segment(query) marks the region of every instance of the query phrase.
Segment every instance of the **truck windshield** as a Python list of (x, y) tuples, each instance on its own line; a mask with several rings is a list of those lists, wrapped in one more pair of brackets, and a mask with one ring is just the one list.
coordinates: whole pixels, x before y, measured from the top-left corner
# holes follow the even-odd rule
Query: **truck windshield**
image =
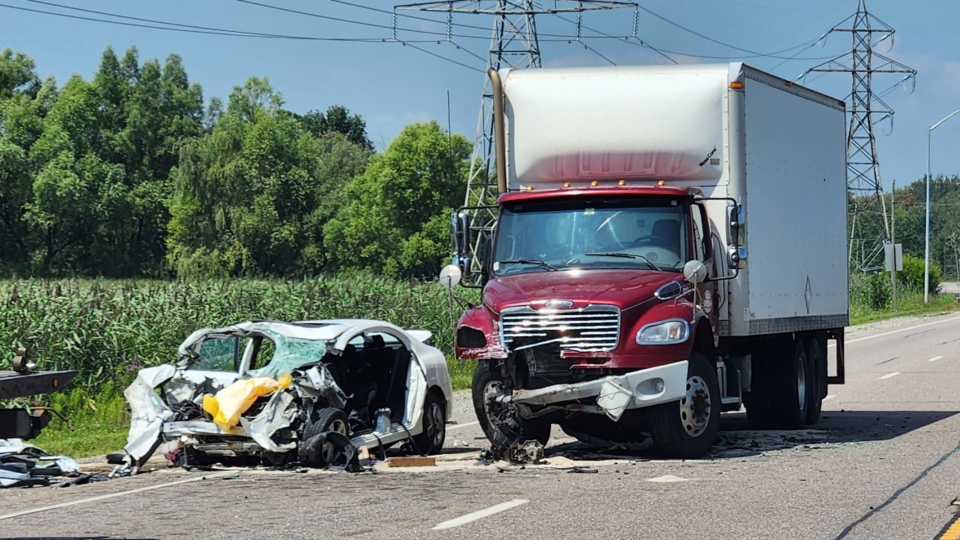
[(541, 272), (577, 268), (657, 270), (680, 272), (687, 259), (687, 209), (680, 199), (667, 197), (592, 199), (518, 202), (502, 208), (498, 222), (493, 257), (492, 275), (498, 277), (528, 272)]

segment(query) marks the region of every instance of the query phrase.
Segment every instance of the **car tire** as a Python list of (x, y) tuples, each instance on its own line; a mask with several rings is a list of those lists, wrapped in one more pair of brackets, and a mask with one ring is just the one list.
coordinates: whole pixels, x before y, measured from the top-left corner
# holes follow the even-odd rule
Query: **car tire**
[[(472, 394), (474, 409), (483, 432), (492, 444), (496, 441), (500, 423), (506, 414), (506, 406), (486, 402), (485, 396), (490, 389), (497, 385), (502, 386), (505, 381), (496, 368), (490, 361), (479, 361), (475, 370), (472, 383)], [(551, 424), (548, 422), (524, 419), (517, 416), (516, 420), (519, 426), (520, 434), (520, 442), (535, 440), (545, 447), (550, 437)]]
[(780, 429), (800, 429), (806, 421), (809, 406), (813, 392), (806, 351), (801, 340), (793, 339), (784, 339), (781, 343), (775, 369), (776, 378), (775, 383), (774, 406), (776, 426)]
[(346, 415), (342, 410), (334, 408), (325, 408), (316, 412), (314, 420), (306, 425), (298, 448), (298, 457), (301, 464), (314, 467), (324, 467), (332, 460), (328, 453), (333, 451), (333, 447), (316, 449), (312, 447), (317, 436), (325, 432), (334, 431), (349, 437), (349, 426)]
[(446, 421), (446, 400), (435, 392), (429, 392), (425, 400), (423, 410), (422, 428), (421, 433), (412, 438), (417, 448), (423, 455), (436, 455), (441, 453), (445, 439)]
[(686, 394), (680, 401), (652, 407), (650, 413), (650, 432), (655, 445), (664, 457), (679, 459), (691, 459), (701, 457), (708, 453), (713, 444), (720, 423), (721, 403), (721, 395), (715, 367), (704, 355), (694, 352), (689, 359)]
[(825, 396), (826, 360), (824, 342), (819, 335), (814, 335), (807, 342), (806, 349), (807, 353), (808, 371), (810, 375), (810, 387), (809, 402), (805, 420), (806, 425), (813, 425), (819, 421), (822, 409), (822, 401)]

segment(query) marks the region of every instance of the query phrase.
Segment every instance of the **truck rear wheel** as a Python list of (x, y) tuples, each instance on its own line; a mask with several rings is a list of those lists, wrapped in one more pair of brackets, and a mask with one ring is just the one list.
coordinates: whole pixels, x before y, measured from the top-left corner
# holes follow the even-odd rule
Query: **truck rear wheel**
[(767, 344), (760, 344), (753, 354), (752, 367), (752, 373), (750, 391), (744, 393), (743, 400), (746, 408), (747, 418), (750, 429), (759, 430), (771, 429), (774, 425), (773, 381), (775, 374), (773, 369), (775, 365), (771, 346)]
[(816, 424), (819, 420), (822, 408), (822, 401), (826, 394), (826, 354), (825, 342), (820, 335), (813, 335), (806, 343), (808, 370), (811, 381), (810, 387), (811, 391), (809, 399), (810, 401), (805, 419), (805, 423), (809, 425)]
[(698, 353), (693, 353), (689, 360), (686, 394), (680, 401), (652, 407), (650, 417), (650, 430), (652, 439), (664, 457), (685, 459), (701, 457), (709, 452), (719, 427), (721, 408), (721, 395), (715, 367), (706, 357)]
[(776, 360), (775, 367), (776, 378), (775, 385), (777, 390), (774, 394), (775, 418), (777, 427), (781, 429), (799, 429), (805, 424), (813, 392), (812, 378), (806, 352), (802, 341), (795, 339), (784, 339), (781, 343)]
[(495, 397), (503, 392), (505, 381), (496, 366), (492, 362), (480, 360), (475, 370), (472, 383), (472, 395), (475, 412), (482, 430), (490, 442), (494, 443), (497, 439), (496, 435), (500, 429), (501, 424), (512, 416), (519, 427), (520, 435), (520, 442), (535, 440), (545, 447), (549, 439), (551, 424), (540, 420), (528, 420), (519, 417), (505, 405), (495, 401)]

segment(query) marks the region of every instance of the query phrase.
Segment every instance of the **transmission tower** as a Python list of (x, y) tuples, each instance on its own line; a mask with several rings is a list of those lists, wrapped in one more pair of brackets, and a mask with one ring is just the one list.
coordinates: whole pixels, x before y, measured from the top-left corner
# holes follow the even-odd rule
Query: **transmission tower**
[[(875, 267), (890, 235), (877, 152), (874, 125), (888, 119), (892, 120), (894, 112), (872, 89), (874, 74), (905, 74), (895, 87), (915, 78), (917, 71), (877, 52), (878, 44), (888, 40), (892, 44), (894, 29), (867, 11), (866, 0), (860, 0), (856, 14), (833, 28), (830, 32), (850, 32), (852, 39), (852, 50), (813, 68), (801, 75), (801, 79), (811, 72), (839, 72), (852, 74), (852, 90), (846, 101), (850, 121), (847, 142), (847, 178), (851, 205), (850, 241), (849, 256), (859, 270), (863, 271)], [(878, 236), (869, 236), (870, 220), (874, 220)], [(869, 232), (858, 237), (858, 227)], [(840, 27), (848, 22), (853, 23), (848, 27)]]
[[(541, 56), (535, 20), (537, 15), (573, 13), (577, 16), (578, 37), (584, 12), (638, 7), (633, 1), (545, 0), (539, 2), (531, 0), (448, 0), (399, 5), (394, 9), (447, 14), (447, 31), (453, 26), (452, 19), (455, 14), (487, 15), (493, 17), (493, 29), (486, 67), (498, 70), (508, 68), (541, 68)], [(495, 157), (492, 83), (485, 73), (481, 104), (464, 206), (475, 208), (471, 212), (471, 224), (470, 269), (474, 276), (479, 276), (483, 258), (485, 238), (492, 230), (496, 217), (495, 205), (498, 197), (496, 177), (491, 175)]]

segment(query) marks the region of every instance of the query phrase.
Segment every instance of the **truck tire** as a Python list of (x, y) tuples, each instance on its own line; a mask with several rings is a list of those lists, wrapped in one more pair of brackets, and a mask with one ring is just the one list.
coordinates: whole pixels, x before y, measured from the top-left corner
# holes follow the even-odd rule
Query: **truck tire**
[(805, 349), (802, 341), (797, 339), (784, 339), (781, 343), (774, 367), (776, 375), (774, 383), (776, 390), (774, 394), (774, 406), (776, 426), (781, 429), (799, 429), (805, 424), (813, 391), (810, 374), (810, 370)]
[(769, 345), (756, 348), (752, 355), (752, 373), (750, 391), (744, 393), (743, 399), (746, 410), (747, 418), (750, 429), (757, 430), (766, 430), (774, 427), (773, 381), (773, 369), (774, 365)]
[[(484, 397), (489, 393), (495, 393), (498, 388), (502, 388), (505, 382), (498, 369), (488, 361), (479, 361), (475, 370), (472, 383), (472, 395), (474, 408), (480, 425), (489, 442), (494, 443), (501, 423), (511, 414), (505, 405), (489, 401)], [(547, 422), (523, 419), (517, 416), (516, 421), (520, 428), (520, 441), (535, 440), (545, 447), (549, 439), (551, 424)]]
[(652, 439), (662, 455), (669, 458), (689, 459), (702, 457), (710, 451), (719, 427), (721, 408), (721, 395), (715, 367), (704, 355), (694, 352), (689, 359), (686, 396), (680, 401), (652, 407), (650, 417), (650, 430)]
[(445, 436), (446, 414), (446, 400), (432, 390), (427, 396), (424, 403), (421, 433), (413, 437), (417, 449), (425, 455), (435, 455), (440, 453), (443, 447)]
[(815, 334), (806, 342), (807, 360), (809, 368), (808, 372), (811, 376), (811, 387), (810, 401), (805, 420), (806, 425), (812, 425), (818, 423), (822, 409), (822, 401), (826, 394), (826, 350), (823, 339), (819, 334)]
[(349, 437), (349, 426), (346, 414), (342, 410), (334, 408), (323, 408), (316, 412), (314, 420), (305, 426), (298, 449), (298, 458), (302, 465), (314, 467), (324, 467), (335, 457), (331, 454), (336, 451), (332, 444), (326, 443), (324, 448), (312, 448), (311, 444), (317, 442), (313, 439), (324, 432), (333, 431)]

